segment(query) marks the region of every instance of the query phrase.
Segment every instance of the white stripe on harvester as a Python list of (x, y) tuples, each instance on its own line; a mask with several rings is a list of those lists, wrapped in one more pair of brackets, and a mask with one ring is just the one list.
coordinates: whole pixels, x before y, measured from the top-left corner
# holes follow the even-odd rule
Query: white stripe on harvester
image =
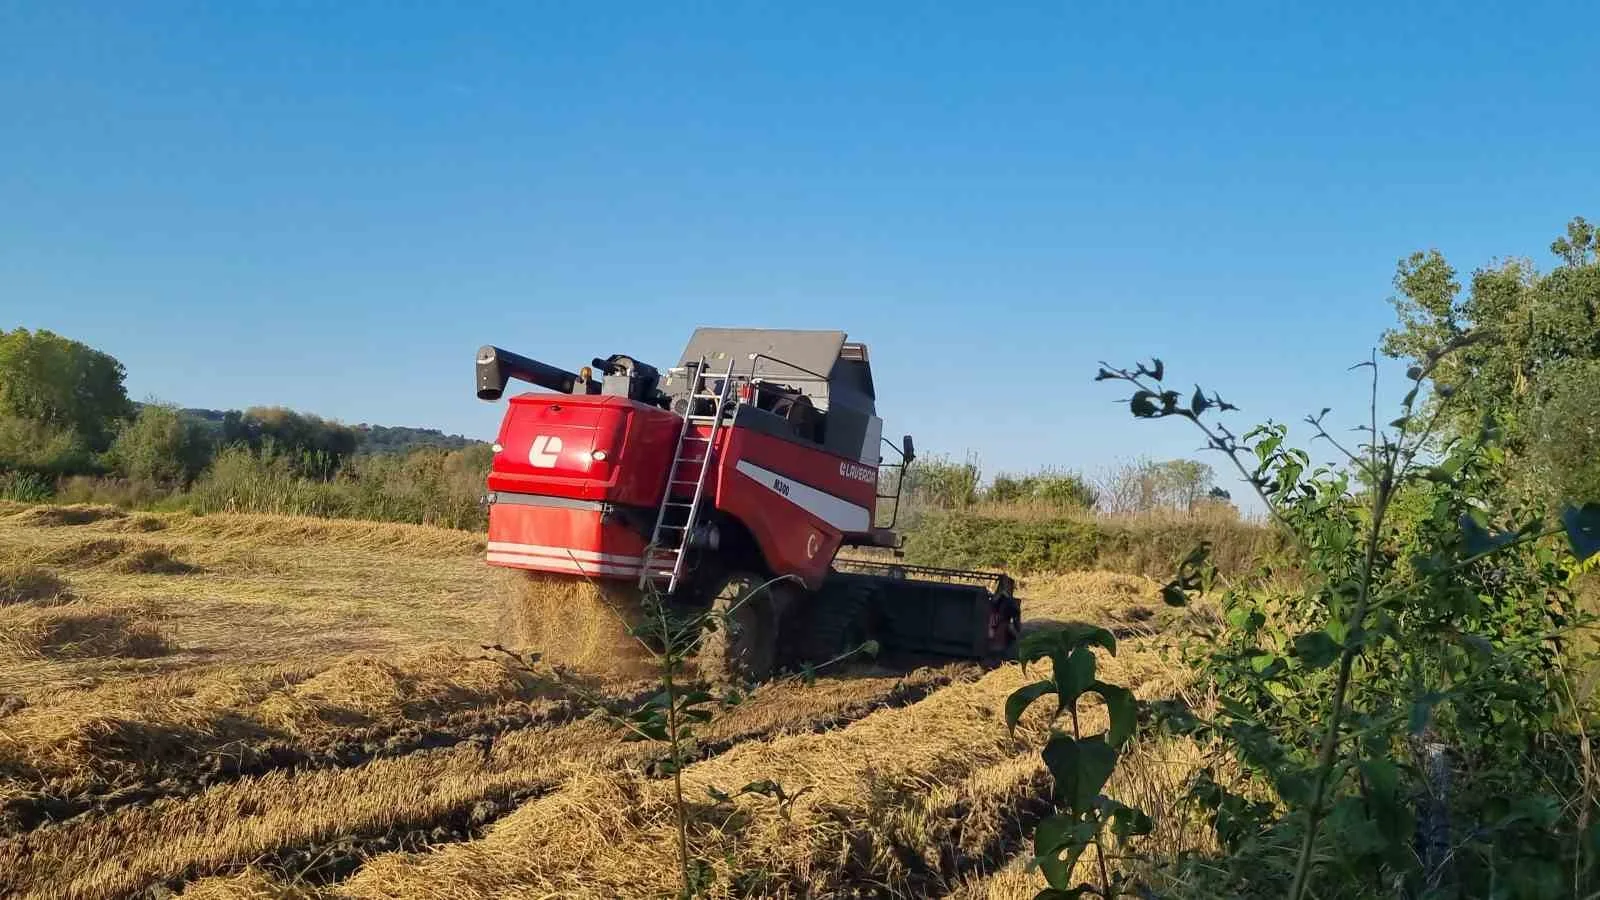
[(871, 514), (867, 509), (742, 459), (735, 465), (739, 472), (755, 480), (777, 495), (823, 520), (841, 531), (862, 534), (870, 529)]
[(502, 563), (535, 568), (547, 571), (567, 572), (590, 576), (610, 575), (623, 576), (634, 576), (639, 574), (640, 569), (638, 565), (616, 565), (594, 562), (586, 562), (569, 559), (564, 560), (556, 557), (491, 552), (487, 554), (487, 561), (494, 563)]
[(636, 555), (608, 554), (593, 551), (562, 547), (524, 544), (514, 542), (490, 541), (487, 545), (487, 551), (540, 556), (552, 556), (570, 560), (575, 558), (582, 561), (633, 564), (639, 564), (643, 557)]

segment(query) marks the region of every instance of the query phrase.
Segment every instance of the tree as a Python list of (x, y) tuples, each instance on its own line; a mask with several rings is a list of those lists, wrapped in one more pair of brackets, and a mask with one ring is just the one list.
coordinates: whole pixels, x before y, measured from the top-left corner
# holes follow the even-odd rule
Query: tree
[(1196, 460), (1180, 459), (1159, 462), (1145, 459), (1119, 467), (1104, 480), (1098, 492), (1099, 501), (1103, 511), (1114, 514), (1138, 514), (1166, 510), (1192, 512), (1200, 502), (1206, 499), (1214, 484), (1215, 474), (1209, 466)]
[(125, 372), (121, 363), (107, 354), (45, 330), (33, 332), (20, 328), (9, 332), (0, 330), (0, 415), (36, 423), (55, 435), (65, 431), (81, 439), (89, 449), (98, 452), (108, 447), (117, 421), (128, 417), (132, 410), (124, 385)]
[(223, 418), (221, 440), (224, 445), (244, 444), (255, 450), (260, 450), (270, 444), (275, 452), (287, 454), (300, 474), (326, 478), (331, 476), (338, 467), (355, 452), (360, 443), (360, 436), (356, 430), (340, 423), (281, 407), (252, 407), (241, 412), (229, 411)]
[(204, 424), (196, 418), (186, 415), (173, 405), (147, 404), (142, 407), (137, 417), (121, 429), (108, 454), (109, 461), (118, 472), (129, 479), (167, 484), (187, 484), (201, 472), (210, 461), (213, 447)]
[(1474, 271), (1464, 296), (1454, 268), (1436, 251), (1413, 254), (1398, 265), (1395, 283), (1397, 294), (1392, 299), (1400, 325), (1384, 334), (1383, 352), (1425, 368), (1438, 357), (1430, 382), (1437, 388), (1434, 401), (1455, 396), (1445, 417), (1444, 438), (1474, 436), (1487, 418), (1502, 431), (1504, 451), (1522, 477), (1513, 487), (1521, 492), (1550, 495), (1552, 487), (1583, 477), (1569, 468), (1587, 462), (1583, 449), (1593, 417), (1578, 385), (1596, 372), (1590, 365), (1600, 361), (1600, 263), (1596, 229), (1580, 216), (1570, 221), (1565, 234), (1549, 246), (1559, 265), (1541, 274), (1530, 260), (1513, 259)]
[(1207, 496), (1214, 483), (1215, 476), (1213, 470), (1206, 464), (1195, 460), (1177, 459), (1158, 464), (1156, 468), (1156, 479), (1159, 491), (1165, 504), (1184, 511), (1193, 511), (1196, 505)]

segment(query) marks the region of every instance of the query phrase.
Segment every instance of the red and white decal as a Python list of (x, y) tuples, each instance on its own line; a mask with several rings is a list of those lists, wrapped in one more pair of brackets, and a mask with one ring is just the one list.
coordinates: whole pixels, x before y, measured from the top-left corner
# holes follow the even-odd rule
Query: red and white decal
[(740, 460), (736, 466), (737, 471), (756, 481), (774, 493), (841, 531), (859, 533), (869, 530), (871, 521), (871, 511), (846, 500), (784, 476), (746, 460)]
[(563, 448), (562, 437), (556, 436), (537, 435), (531, 442), (529, 453), (529, 463), (535, 468), (555, 468), (559, 455)]

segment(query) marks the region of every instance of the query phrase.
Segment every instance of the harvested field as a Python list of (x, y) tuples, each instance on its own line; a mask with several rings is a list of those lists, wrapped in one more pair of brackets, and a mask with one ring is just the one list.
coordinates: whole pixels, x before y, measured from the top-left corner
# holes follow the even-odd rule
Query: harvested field
[[(656, 690), (639, 660), (610, 666), (621, 624), (559, 584), (532, 594), (481, 561), (481, 536), (432, 528), (263, 516), (125, 515), (97, 507), (31, 507), (0, 515), (0, 609), (0, 896), (87, 898), (150, 896), (172, 890), (186, 897), (653, 897), (674, 895), (674, 822), (660, 744), (624, 741), (602, 710), (635, 704)], [(1028, 679), (1017, 667), (955, 663), (894, 671), (863, 661), (816, 680), (767, 683), (702, 727), (683, 774), (695, 854), (708, 862), (709, 896), (1030, 896), (1040, 885), (1014, 862), (1048, 787), (1038, 759), (1039, 715), (1009, 736), (1000, 717), (1006, 695)], [(1026, 626), (1088, 618), (1114, 628), (1125, 643), (1101, 670), (1149, 698), (1173, 691), (1172, 671), (1149, 649), (1171, 623), (1151, 581), (1114, 572), (1053, 575), (1022, 584)], [(1112, 790), (1157, 809), (1194, 762), (1179, 746), (1143, 747)], [(563, 666), (562, 675), (482, 649), (512, 634)], [(755, 794), (721, 802), (710, 795), (766, 779), (797, 795), (788, 803)], [(540, 632), (539, 609), (572, 612), (579, 627), (564, 635)], [(1192, 841), (1181, 829), (1160, 839), (1173, 847)]]

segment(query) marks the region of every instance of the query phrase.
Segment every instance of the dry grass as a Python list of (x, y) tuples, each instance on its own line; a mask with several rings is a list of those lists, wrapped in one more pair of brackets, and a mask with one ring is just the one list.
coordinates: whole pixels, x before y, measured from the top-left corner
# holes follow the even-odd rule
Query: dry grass
[[(112, 898), (172, 880), (197, 897), (418, 896), (660, 897), (675, 873), (665, 781), (655, 777), (659, 746), (621, 742), (604, 718), (572, 718), (573, 704), (550, 681), (486, 658), (478, 645), (503, 640), (594, 675), (613, 697), (640, 691), (637, 648), (592, 586), (545, 582), (483, 565), (481, 535), (412, 526), (235, 515), (130, 517), (81, 512), (65, 516), (24, 509), (0, 520), (0, 556), (49, 574), (70, 568), (74, 600), (51, 606), (31, 600), (0, 607), (0, 694), (10, 695), (0, 727), (0, 896)], [(974, 666), (902, 674), (863, 667), (818, 682), (769, 684), (705, 727), (702, 756), (686, 772), (697, 852), (713, 862), (717, 895), (816, 896), (864, 889), (875, 896), (922, 896), (986, 885), (1017, 849), (1045, 784), (1036, 718), (1013, 740), (999, 718), (1004, 697), (1026, 677), (1012, 665), (981, 675)], [(1103, 659), (1103, 674), (1155, 697), (1176, 689), (1177, 674), (1144, 646), (1167, 614), (1148, 579), (1093, 572), (1028, 579), (1020, 585), (1028, 627), (1075, 618), (1104, 622), (1124, 637), (1121, 653)], [(1125, 766), (1112, 792), (1151, 808), (1184, 766), (1181, 753), (1151, 748)], [(21, 809), (46, 796), (94, 801), (78, 819), (5, 836), (5, 804)], [(733, 789), (769, 776), (802, 793), (786, 816), (766, 797), (715, 805), (705, 788)], [(296, 879), (304, 853), (371, 857), (347, 881), (321, 886)], [(163, 577), (124, 562), (152, 549), (200, 570), (189, 577)], [(122, 654), (141, 627), (160, 634), (166, 654), (145, 659)], [(293, 765), (248, 766), (270, 748), (289, 752)], [(625, 648), (634, 659), (619, 668), (601, 665)], [(126, 801), (133, 789), (155, 791), (162, 799)]]
[(502, 610), (497, 633), (500, 644), (517, 652), (538, 652), (545, 662), (618, 678), (643, 677), (652, 670), (652, 657), (628, 631), (641, 620), (640, 592), (629, 583), (576, 580), (569, 577), (522, 571), (504, 571), (497, 580)]
[[(255, 859), (275, 851), (348, 834), (373, 833), (462, 816), (478, 804), (520, 792), (551, 788), (598, 771), (620, 772), (625, 764), (637, 770), (660, 752), (648, 744), (621, 744), (615, 727), (592, 718), (553, 728), (518, 730), (503, 736), (486, 749), (476, 745), (373, 761), (353, 768), (302, 772), (281, 770), (219, 786), (188, 800), (122, 810), (107, 817), (34, 833), (0, 850), (0, 871), (13, 870), (22, 896), (107, 896), (178, 875), (191, 866), (204, 870)], [(853, 703), (868, 704), (889, 694), (902, 679), (884, 676), (839, 682), (822, 703), (801, 685), (779, 685), (764, 689), (707, 731), (707, 741), (735, 741), (753, 733), (768, 734), (809, 729), (815, 719)], [(202, 883), (201, 896), (219, 896), (234, 879)], [(243, 884), (260, 886), (259, 877)], [(68, 882), (55, 880), (71, 872)]]
[(0, 651), (13, 657), (67, 660), (73, 659), (114, 657), (145, 658), (171, 653), (172, 647), (156, 625), (148, 621), (148, 611), (132, 607), (112, 607), (75, 601), (70, 603), (39, 609), (12, 607), (0, 620)]
[[(742, 743), (720, 756), (687, 768), (684, 789), (694, 806), (692, 833), (697, 857), (710, 861), (715, 879), (709, 896), (800, 896), (800, 884), (815, 895), (832, 893), (865, 877), (897, 896), (925, 896), (943, 889), (942, 872), (966, 859), (975, 866), (1015, 823), (1013, 809), (1037, 791), (1039, 766), (1029, 743), (1041, 737), (1036, 719), (1013, 741), (996, 715), (1007, 694), (1025, 681), (1012, 665), (972, 683), (952, 686), (908, 707), (881, 710), (841, 730)], [(389, 856), (374, 861), (341, 888), (340, 895), (363, 897), (491, 897), (519, 891), (538, 896), (638, 898), (671, 895), (676, 869), (668, 783), (599, 771), (573, 778), (563, 790), (533, 801), (497, 825), (485, 838), (418, 856)], [(768, 777), (778, 778), (789, 791), (805, 790), (786, 815), (768, 798), (744, 798), (727, 807), (706, 801), (708, 787), (728, 789)]]
[(12, 563), (0, 566), (0, 607), (21, 603), (46, 604), (65, 601), (71, 597), (65, 582), (53, 572), (32, 564)]
[(108, 520), (125, 518), (127, 513), (113, 506), (81, 504), (55, 506), (51, 505), (27, 507), (12, 514), (11, 518), (18, 525), (38, 527), (80, 526)]

